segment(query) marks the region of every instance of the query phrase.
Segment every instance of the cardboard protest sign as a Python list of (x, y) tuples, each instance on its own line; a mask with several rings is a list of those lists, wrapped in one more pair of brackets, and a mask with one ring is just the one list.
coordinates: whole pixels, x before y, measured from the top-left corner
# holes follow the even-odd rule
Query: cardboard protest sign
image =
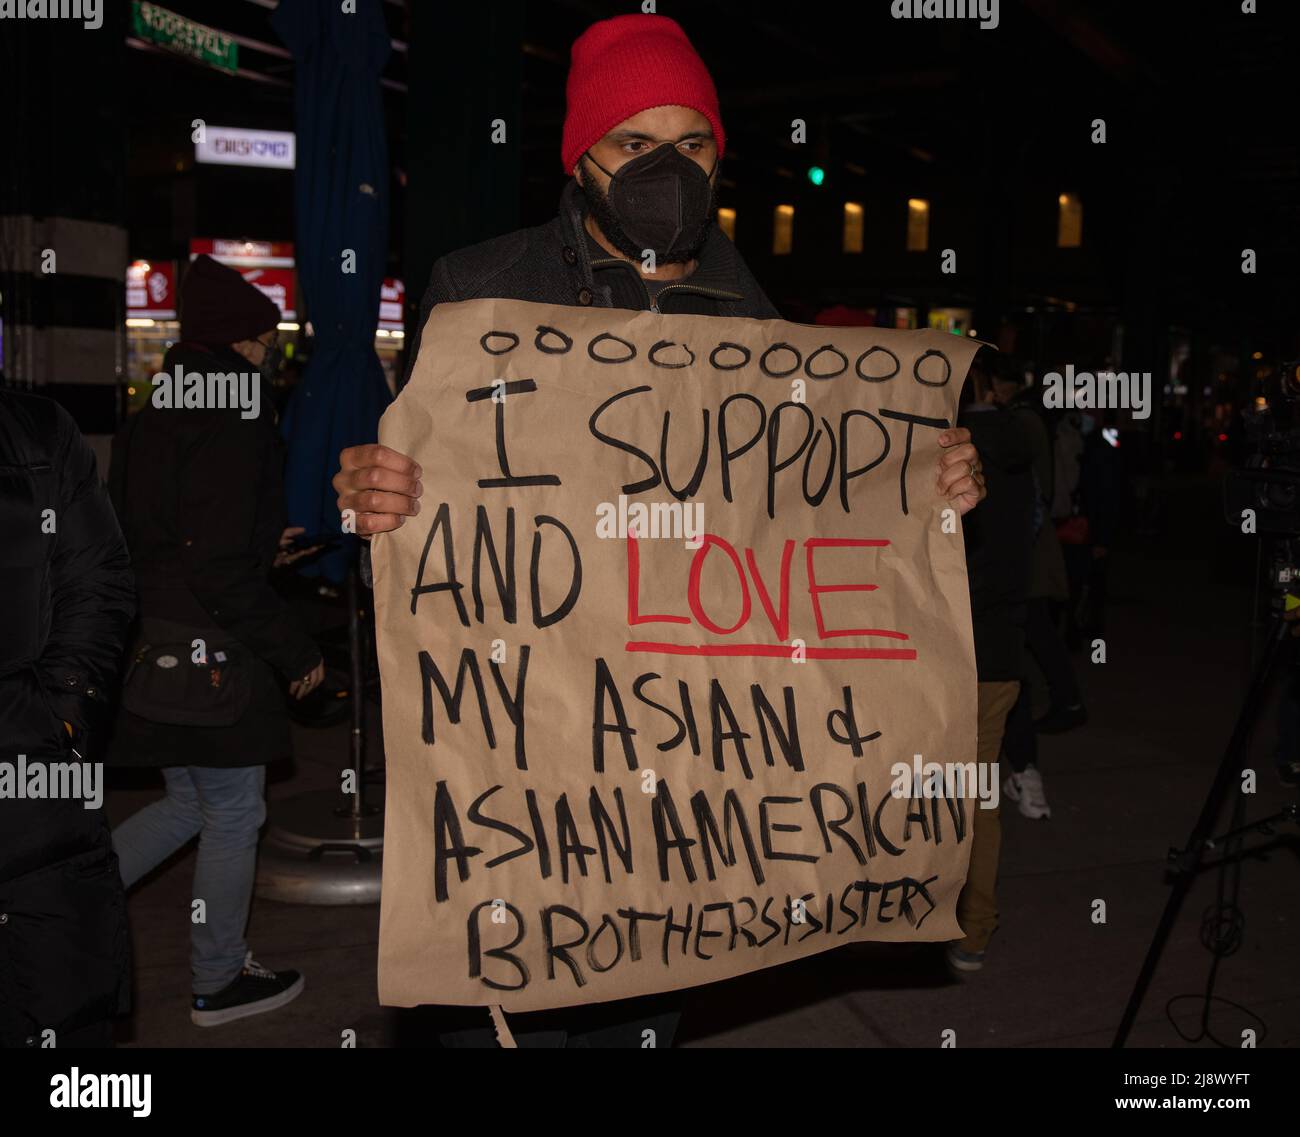
[(945, 784), (896, 776), (895, 764), (975, 762), (976, 682), (960, 520), (937, 491), (938, 433), (954, 421), (960, 388), (977, 344), (950, 335), (475, 300), (434, 308), (410, 382), (382, 418), (379, 440), (420, 462), (425, 486), (420, 514), (373, 542), (375, 593), (387, 760), (387, 808), (379, 962), (380, 1000), (387, 1005), (498, 1003), (517, 1011), (599, 1001), (710, 982), (860, 940), (947, 940), (961, 936), (953, 911), (969, 860), (973, 800)]

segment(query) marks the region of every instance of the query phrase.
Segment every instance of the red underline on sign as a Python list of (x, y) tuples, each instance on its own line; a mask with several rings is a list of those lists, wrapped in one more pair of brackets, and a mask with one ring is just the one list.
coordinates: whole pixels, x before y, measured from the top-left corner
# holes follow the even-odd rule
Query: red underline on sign
[[(626, 644), (626, 651), (633, 652), (681, 655), (741, 657), (754, 656), (788, 658), (795, 649), (786, 644), (701, 644), (695, 645), (645, 641), (631, 641)], [(829, 648), (807, 647), (803, 649), (803, 657), (810, 660), (914, 660), (918, 657), (915, 649), (860, 648)]]

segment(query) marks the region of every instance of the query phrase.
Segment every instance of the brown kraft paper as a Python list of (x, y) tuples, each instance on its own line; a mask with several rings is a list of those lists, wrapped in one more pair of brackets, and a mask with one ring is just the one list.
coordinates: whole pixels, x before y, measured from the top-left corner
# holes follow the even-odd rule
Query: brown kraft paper
[(959, 393), (977, 342), (932, 330), (911, 332), (479, 300), (439, 305), (430, 313), (411, 380), (382, 418), (379, 441), (419, 461), (424, 488), (419, 515), (372, 541), (388, 777), (378, 982), (383, 1004), (497, 1004), (518, 1012), (608, 1000), (711, 982), (858, 941), (945, 941), (962, 935), (953, 911), (967, 871), (974, 799), (946, 788), (927, 795), (894, 764), (975, 762), (976, 680), (961, 523), (936, 488), (940, 430), (955, 422)]

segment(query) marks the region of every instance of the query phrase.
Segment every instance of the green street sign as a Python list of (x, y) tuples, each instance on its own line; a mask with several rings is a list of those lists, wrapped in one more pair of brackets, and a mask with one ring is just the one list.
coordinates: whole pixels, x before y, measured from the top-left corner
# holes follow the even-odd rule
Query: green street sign
[(132, 20), (134, 33), (140, 38), (198, 61), (233, 74), (238, 68), (238, 46), (227, 34), (194, 21), (160, 6), (143, 0), (132, 0)]

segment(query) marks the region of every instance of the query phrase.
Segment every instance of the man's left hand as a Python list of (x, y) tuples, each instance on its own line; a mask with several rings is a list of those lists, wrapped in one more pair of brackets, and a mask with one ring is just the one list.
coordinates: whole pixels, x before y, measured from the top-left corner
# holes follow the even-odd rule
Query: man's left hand
[(972, 442), (969, 428), (949, 428), (939, 435), (938, 442), (943, 449), (938, 464), (938, 491), (957, 507), (959, 515), (963, 515), (976, 506), (987, 494), (978, 453)]

